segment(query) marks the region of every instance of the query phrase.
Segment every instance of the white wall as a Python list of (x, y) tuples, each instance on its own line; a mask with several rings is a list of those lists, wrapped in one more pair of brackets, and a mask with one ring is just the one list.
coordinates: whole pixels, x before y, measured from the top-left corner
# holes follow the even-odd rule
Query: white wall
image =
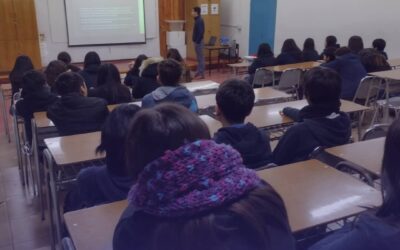
[(220, 12), (221, 18), (221, 35), (229, 37), (237, 42), (240, 46), (240, 56), (248, 55), (249, 47), (249, 37), (250, 15), (250, 0), (221, 0)]
[(130, 59), (135, 57), (140, 54), (145, 54), (149, 56), (159, 56), (160, 52), (159, 30), (158, 19), (158, 0), (145, 0), (146, 32), (146, 44), (128, 45), (99, 46), (77, 47), (68, 47), (67, 31), (64, 4), (64, 0), (35, 0), (37, 21), (38, 23), (38, 30), (41, 42), (40, 47), (43, 65), (47, 65), (50, 61), (55, 59), (60, 51), (68, 51), (71, 55), (73, 62), (82, 62), (86, 53), (90, 51), (95, 51), (99, 53), (102, 60)]
[(294, 0), (279, 0), (277, 8), (277, 19), (275, 41), (275, 49), (278, 53), (285, 38), (294, 38), (300, 47), (308, 36), (315, 39), (318, 51), (322, 49), (324, 44), (324, 40), (327, 35), (336, 35), (341, 45), (347, 45), (348, 38), (353, 35), (360, 35), (364, 40), (365, 47), (370, 47), (372, 42), (376, 38), (384, 38), (387, 42), (387, 50), (389, 57), (394, 58), (400, 57), (400, 36), (399, 29), (400, 17), (399, 13), (400, 7), (400, 0), (338, 0), (332, 1), (310, 0), (292, 1)]

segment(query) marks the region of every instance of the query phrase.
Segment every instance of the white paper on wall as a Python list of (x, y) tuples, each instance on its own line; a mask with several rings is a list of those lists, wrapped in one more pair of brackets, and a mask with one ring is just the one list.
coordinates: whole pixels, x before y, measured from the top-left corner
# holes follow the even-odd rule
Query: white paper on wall
[(208, 4), (201, 4), (201, 15), (208, 15)]
[(219, 13), (219, 4), (211, 4), (211, 15), (218, 15)]

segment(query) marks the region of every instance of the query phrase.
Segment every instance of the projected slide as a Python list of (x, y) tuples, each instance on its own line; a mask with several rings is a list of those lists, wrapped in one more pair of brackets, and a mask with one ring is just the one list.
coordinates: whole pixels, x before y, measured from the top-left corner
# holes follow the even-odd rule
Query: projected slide
[(144, 0), (65, 0), (66, 11), (68, 31), (69, 46), (90, 45), (114, 44), (133, 43), (145, 43), (145, 27), (144, 4)]

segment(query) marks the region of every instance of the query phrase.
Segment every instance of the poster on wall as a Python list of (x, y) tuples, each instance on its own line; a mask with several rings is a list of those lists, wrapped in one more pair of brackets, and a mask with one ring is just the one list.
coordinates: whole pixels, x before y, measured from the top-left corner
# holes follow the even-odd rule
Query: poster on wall
[(211, 4), (211, 15), (218, 15), (219, 13), (219, 4)]
[(208, 15), (208, 4), (201, 4), (201, 15)]

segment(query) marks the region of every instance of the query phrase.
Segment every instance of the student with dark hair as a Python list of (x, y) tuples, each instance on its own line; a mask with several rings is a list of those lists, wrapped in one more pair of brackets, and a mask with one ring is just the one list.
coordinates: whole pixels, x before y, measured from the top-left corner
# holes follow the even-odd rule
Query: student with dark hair
[(105, 64), (100, 67), (98, 73), (97, 87), (89, 90), (89, 96), (93, 97), (97, 97), (105, 99), (109, 105), (114, 104), (127, 103), (132, 101), (132, 97), (129, 88), (125, 86), (121, 83), (120, 73), (118, 69), (115, 65), (111, 64)]
[(357, 217), (354, 221), (350, 222), (342, 228), (319, 242), (310, 248), (310, 250), (397, 250), (400, 245), (400, 170), (398, 166), (400, 159), (400, 120), (395, 120), (391, 126), (388, 132), (386, 139), (382, 164), (381, 185), (383, 205), (379, 207), (371, 209)]
[(67, 66), (69, 71), (70, 69), (73, 72), (78, 72), (82, 70), (78, 67), (72, 64), (71, 65), (72, 59), (69, 53), (64, 51), (62, 52), (60, 52), (57, 57), (57, 60), (64, 62)]
[(61, 136), (98, 131), (100, 130), (108, 114), (107, 102), (101, 98), (91, 97), (87, 97), (87, 89), (83, 79), (79, 74), (72, 72), (66, 72), (59, 76), (56, 81), (56, 87), (61, 98), (49, 107), (47, 113), (48, 118), (54, 123), (58, 131)]
[(337, 38), (335, 36), (331, 35), (330, 35), (326, 37), (325, 44), (325, 48), (333, 47), (337, 49), (341, 47), (340, 46), (337, 42)]
[(49, 63), (44, 72), (46, 77), (46, 81), (49, 86), (50, 86), (51, 92), (56, 93), (57, 93), (57, 90), (55, 86), (55, 82), (58, 76), (65, 72), (67, 72), (68, 68), (66, 64), (63, 62), (58, 60), (54, 60)]
[(322, 54), (323, 57), (321, 58), (327, 63), (333, 61), (336, 59), (336, 51), (337, 49), (333, 47), (331, 47), (324, 49), (324, 50)]
[(84, 62), (84, 69), (78, 73), (83, 77), (83, 78), (88, 89), (90, 89), (96, 87), (97, 85), (98, 72), (101, 65), (101, 62), (100, 57), (97, 53), (92, 51), (93, 52), (89, 52), (85, 55)]
[(22, 55), (17, 57), (14, 65), (9, 75), (9, 79), (11, 83), (12, 87), (12, 95), (13, 95), (18, 92), (22, 88), (23, 84), (23, 80), (22, 79), (24, 74), (29, 71), (34, 69), (34, 68), (33, 64), (29, 56), (24, 55)]
[(110, 113), (103, 126), (101, 132), (101, 142), (95, 151), (98, 153), (105, 153), (105, 165), (86, 168), (79, 172), (76, 183), (66, 197), (64, 205), (64, 212), (76, 210), (97, 205), (126, 199), (129, 191), (134, 182), (134, 178), (129, 173), (125, 161), (125, 140), (129, 130), (129, 126), (135, 115), (140, 109), (137, 105), (127, 104), (122, 104), (117, 107)]
[(256, 70), (259, 68), (270, 66), (274, 66), (276, 64), (276, 60), (269, 44), (267, 43), (261, 43), (258, 48), (257, 57), (248, 68), (249, 80), (248, 80), (250, 84), (252, 84)]
[(318, 67), (310, 70), (305, 74), (303, 86), (304, 95), (309, 105), (300, 110), (289, 108), (283, 109), (283, 114), (288, 116), (298, 123), (288, 129), (279, 142), (273, 153), (273, 162), (279, 165), (283, 165), (307, 159), (312, 151), (318, 146), (331, 147), (348, 143), (351, 135), (351, 122), (347, 114), (340, 111), (341, 101), (340, 103), (341, 83), (340, 76), (334, 71), (330, 69)]
[(341, 94), (341, 99), (352, 100), (359, 85), (361, 80), (367, 75), (367, 72), (360, 60), (359, 55), (354, 54), (350, 49), (346, 47), (342, 47), (336, 51), (336, 60), (322, 64), (321, 66), (333, 69), (340, 75), (342, 79)]
[(56, 95), (52, 94), (46, 84), (46, 80), (44, 74), (36, 70), (32, 70), (25, 73), (22, 79), (22, 88), (21, 99), (16, 104), (16, 110), (18, 115), (24, 118), (25, 129), (27, 136), (28, 141), (31, 142), (32, 137), (31, 120), (35, 112), (46, 111), (48, 107), (58, 99)]
[(303, 60), (307, 62), (308, 61), (315, 61), (319, 59), (319, 55), (315, 48), (315, 43), (313, 39), (311, 38), (307, 38), (304, 43), (303, 48)]
[(137, 179), (129, 194), (129, 204), (116, 227), (113, 242), (113, 250), (133, 249), (142, 250), (146, 249), (159, 250), (171, 249), (190, 250), (206, 249), (211, 250), (223, 249), (238, 250), (246, 249), (259, 250), (267, 249), (282, 250), (290, 250), (295, 249), (293, 237), (288, 222), (286, 210), (282, 199), (270, 185), (262, 181), (253, 170), (245, 168), (239, 153), (231, 147), (211, 141), (208, 128), (200, 118), (181, 106), (172, 104), (163, 104), (151, 109), (146, 109), (139, 112), (133, 122), (127, 140), (128, 165)]
[(144, 60), (148, 59), (148, 57), (146, 55), (142, 54), (135, 59), (133, 67), (129, 70), (124, 80), (124, 84), (128, 86), (135, 86), (137, 83), (138, 79), (140, 76), (140, 68)]
[(178, 50), (174, 48), (170, 48), (167, 53), (167, 59), (173, 59), (177, 61), (181, 64), (183, 71), (182, 77), (181, 80), (182, 83), (186, 83), (191, 81), (190, 69), (186, 66), (185, 62)]
[(161, 63), (162, 59), (160, 58), (148, 58), (142, 62), (141, 66), (139, 70), (139, 77), (134, 85), (132, 85), (132, 95), (134, 99), (141, 99), (148, 94), (149, 94), (158, 88), (160, 85), (157, 78), (158, 78), (158, 66), (160, 61)]
[(201, 16), (201, 11), (200, 7), (197, 6), (193, 8), (192, 15), (194, 18), (194, 22), (192, 40), (194, 44), (197, 60), (197, 71), (195, 75), (195, 79), (196, 78), (204, 79), (205, 64), (205, 60), (203, 52), (204, 47), (204, 43), (203, 38), (204, 40), (205, 26), (204, 21)]
[(216, 94), (216, 115), (223, 126), (214, 136), (214, 140), (218, 143), (222, 143), (230, 145), (240, 153), (243, 159), (243, 163), (249, 168), (255, 169), (264, 166), (268, 163), (271, 153), (269, 138), (266, 133), (261, 131), (252, 124), (250, 123), (245, 123), (245, 119), (251, 112), (253, 108), (255, 100), (255, 96), (253, 88), (246, 82), (238, 79), (230, 79), (221, 84)]
[(392, 68), (383, 55), (376, 50), (371, 48), (367, 49), (365, 49), (359, 52), (359, 54), (361, 61), (365, 68), (368, 73), (375, 72), (391, 70)]
[(386, 52), (384, 51), (386, 47), (386, 41), (384, 39), (378, 38), (380, 39), (375, 39), (372, 44), (373, 48), (377, 50), (379, 53), (383, 55), (386, 60), (388, 60), (388, 57)]
[(182, 73), (182, 68), (180, 64), (176, 61), (172, 59), (166, 59), (158, 64), (159, 79), (162, 86), (158, 88), (151, 93), (145, 96), (142, 101), (142, 107), (147, 108), (152, 107), (160, 103), (167, 102), (173, 102), (178, 103), (184, 106), (194, 112), (198, 112), (198, 108), (196, 100), (193, 95), (186, 87), (179, 85)]
[(364, 44), (362, 38), (359, 36), (351, 36), (348, 43), (348, 48), (350, 49), (352, 53), (357, 54), (362, 50), (364, 49)]
[(278, 65), (282, 65), (295, 63), (299, 63), (303, 61), (303, 57), (302, 52), (294, 40), (295, 39), (288, 39), (284, 41), (282, 48), (281, 53), (276, 59), (276, 64)]

